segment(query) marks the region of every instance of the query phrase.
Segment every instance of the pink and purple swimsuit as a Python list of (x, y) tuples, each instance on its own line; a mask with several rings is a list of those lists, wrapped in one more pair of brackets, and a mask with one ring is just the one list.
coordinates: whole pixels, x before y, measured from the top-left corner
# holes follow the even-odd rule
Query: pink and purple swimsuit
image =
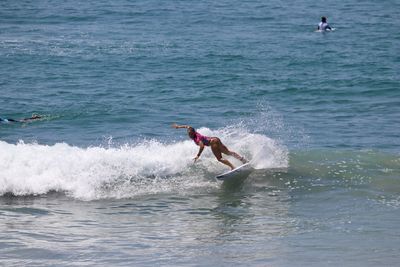
[(195, 132), (195, 135), (193, 139), (197, 146), (198, 145), (199, 145), (200, 140), (205, 146), (209, 146), (210, 145), (211, 137), (204, 136), (197, 132)]

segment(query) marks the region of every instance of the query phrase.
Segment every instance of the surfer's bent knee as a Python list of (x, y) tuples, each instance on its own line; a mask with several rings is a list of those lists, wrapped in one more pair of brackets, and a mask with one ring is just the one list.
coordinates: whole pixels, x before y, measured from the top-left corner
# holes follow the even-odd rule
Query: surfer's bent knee
[(224, 160), (222, 156), (220, 157), (216, 157), (219, 162), (223, 162)]

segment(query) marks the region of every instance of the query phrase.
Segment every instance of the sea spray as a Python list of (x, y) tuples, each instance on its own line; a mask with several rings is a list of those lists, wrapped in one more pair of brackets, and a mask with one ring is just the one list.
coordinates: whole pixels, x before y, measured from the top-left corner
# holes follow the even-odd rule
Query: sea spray
[[(155, 140), (144, 140), (131, 144), (124, 144), (120, 146), (108, 147), (97, 146), (84, 148), (70, 145), (65, 143), (58, 143), (54, 145), (45, 145), (34, 143), (25, 143), (21, 141), (14, 145), (0, 140), (0, 196), (9, 193), (16, 195), (32, 195), (45, 194), (51, 191), (63, 192), (72, 197), (86, 200), (106, 198), (126, 198), (138, 195), (171, 192), (183, 193), (198, 188), (213, 188), (219, 185), (213, 178), (216, 174), (223, 171), (227, 168), (216, 160), (210, 149), (205, 150), (200, 160), (195, 164), (192, 159), (197, 154), (198, 147), (190, 140), (186, 140), (186, 133), (182, 140), (166, 144)], [(275, 168), (288, 167), (287, 150), (277, 145), (275, 141), (263, 135), (249, 133), (243, 128), (211, 130), (207, 128), (199, 128), (202, 134), (220, 137), (227, 146), (252, 161), (254, 168)], [(236, 165), (241, 164), (234, 159), (229, 157)]]

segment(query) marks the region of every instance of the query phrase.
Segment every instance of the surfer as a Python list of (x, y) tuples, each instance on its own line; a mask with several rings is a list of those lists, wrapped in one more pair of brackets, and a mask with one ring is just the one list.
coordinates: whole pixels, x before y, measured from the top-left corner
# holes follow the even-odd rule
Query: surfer
[(188, 136), (200, 147), (198, 153), (194, 159), (195, 163), (199, 158), (203, 151), (205, 146), (210, 146), (211, 149), (218, 161), (228, 166), (233, 170), (235, 167), (231, 163), (231, 162), (226, 159), (222, 159), (222, 154), (224, 154), (232, 156), (239, 160), (244, 164), (248, 162), (246, 159), (235, 152), (229, 150), (221, 141), (218, 137), (210, 137), (204, 136), (197, 132), (193, 127), (185, 125), (178, 125), (175, 123), (171, 126), (176, 129), (184, 128), (187, 129)]
[(40, 115), (33, 114), (30, 118), (25, 118), (17, 120), (9, 118), (1, 118), (0, 116), (0, 123), (4, 123), (17, 122), (27, 122), (35, 120), (42, 118)]
[(318, 26), (317, 30), (320, 31), (332, 30), (332, 29), (327, 22), (327, 18), (324, 16), (322, 16), (321, 19), (321, 21), (318, 25)]

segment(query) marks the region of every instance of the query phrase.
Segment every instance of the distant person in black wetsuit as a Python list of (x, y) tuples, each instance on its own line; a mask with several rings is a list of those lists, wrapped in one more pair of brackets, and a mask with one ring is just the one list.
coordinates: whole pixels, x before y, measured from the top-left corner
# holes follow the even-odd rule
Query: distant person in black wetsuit
[(324, 15), (322, 18), (321, 16), (321, 21), (318, 25), (318, 26), (317, 30), (320, 31), (332, 30), (332, 29), (327, 22), (327, 19)]
[(33, 114), (30, 118), (26, 118), (15, 120), (16, 119), (6, 118), (1, 118), (0, 116), (0, 123), (4, 123), (17, 122), (31, 122), (29, 121), (37, 120), (43, 118), (39, 115)]

